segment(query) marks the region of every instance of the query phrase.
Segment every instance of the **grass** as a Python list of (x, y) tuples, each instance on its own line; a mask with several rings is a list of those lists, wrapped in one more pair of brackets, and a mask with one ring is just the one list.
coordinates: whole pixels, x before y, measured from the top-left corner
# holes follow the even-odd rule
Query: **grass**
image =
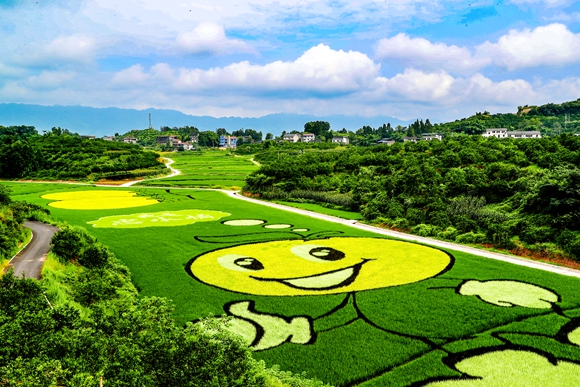
[[(210, 315), (220, 316), (228, 312), (233, 322), (231, 330), (240, 330), (255, 348), (264, 348), (254, 354), (269, 366), (277, 363), (283, 369), (317, 378), (337, 386), (408, 386), (414, 383), (425, 384), (435, 380), (444, 381), (450, 386), (458, 386), (459, 369), (476, 378), (482, 369), (494, 378), (501, 377), (502, 361), (518, 367), (529, 360), (541, 365), (545, 356), (551, 356), (563, 365), (537, 376), (539, 381), (547, 375), (556, 380), (574, 380), (580, 359), (580, 346), (564, 337), (579, 341), (571, 332), (580, 325), (580, 280), (449, 250), (445, 252), (406, 242), (398, 242), (410, 248), (397, 251), (389, 240), (364, 231), (235, 199), (216, 191), (167, 188), (121, 188), (159, 201), (151, 206), (114, 209), (72, 210), (47, 206), (54, 201), (41, 197), (46, 194), (104, 189), (84, 186), (8, 183), (16, 200), (25, 200), (48, 207), (55, 218), (85, 227), (112, 250), (120, 260), (130, 268), (134, 282), (143, 296), (163, 296), (172, 299), (176, 306), (174, 317), (180, 324)], [(231, 214), (218, 219), (171, 227), (118, 228), (111, 222), (103, 227), (92, 227), (88, 222), (112, 216), (130, 217), (141, 213), (175, 212), (184, 210), (215, 211)], [(394, 261), (363, 281), (388, 284), (398, 270), (400, 276), (415, 274), (442, 256), (451, 257), (447, 267), (394, 286), (349, 287), (365, 276), (364, 267), (388, 258)], [(332, 292), (300, 291), (300, 286), (317, 286), (323, 272), (346, 282), (335, 285)], [(219, 283), (227, 277), (225, 273), (244, 275), (261, 291), (253, 292), (235, 282)], [(292, 294), (274, 295), (270, 290), (281, 281), (287, 281)], [(209, 281), (190, 266), (196, 262), (206, 266), (201, 271), (212, 275)], [(496, 381), (496, 385), (511, 385), (512, 379)], [(281, 268), (267, 273), (270, 262)], [(413, 249), (420, 253), (414, 258), (409, 254)], [(277, 225), (288, 225), (283, 228), (266, 228)], [(349, 275), (360, 269), (352, 281)], [(532, 349), (504, 352), (515, 348)], [(368, 262), (357, 268), (356, 262)]]
[(204, 188), (233, 189), (238, 190), (242, 188), (245, 183), (245, 179), (247, 175), (259, 167), (251, 162), (249, 157), (244, 157), (234, 156), (227, 151), (209, 150), (204, 151), (180, 152), (169, 153), (164, 155), (175, 161), (172, 167), (180, 171), (180, 175), (160, 180), (146, 180), (136, 184), (140, 185), (164, 187), (185, 187)]

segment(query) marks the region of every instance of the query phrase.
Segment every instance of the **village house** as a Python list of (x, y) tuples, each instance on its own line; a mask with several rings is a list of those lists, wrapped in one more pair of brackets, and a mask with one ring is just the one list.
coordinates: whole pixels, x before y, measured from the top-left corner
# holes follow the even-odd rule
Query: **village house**
[(395, 142), (396, 141), (391, 138), (383, 138), (376, 141), (377, 144), (390, 145), (394, 144)]
[(420, 139), (416, 137), (411, 137), (407, 136), (402, 138), (403, 142), (416, 142)]
[(437, 140), (441, 141), (442, 139), (442, 135), (438, 133), (426, 133), (422, 134), (422, 140), (428, 141), (431, 140)]
[(128, 143), (137, 144), (138, 139), (133, 137), (125, 137), (123, 140), (124, 143)]
[(489, 137), (506, 138), (508, 137), (507, 132), (508, 132), (506, 128), (490, 128), (485, 130), (487, 131), (481, 135), (483, 136), (481, 137)]
[(508, 134), (508, 137), (518, 139), (525, 138), (540, 138), (542, 137), (540, 132), (538, 131), (511, 131), (506, 133)]
[(349, 144), (349, 138), (345, 136), (337, 136), (332, 138), (332, 143), (335, 143), (347, 145)]
[(221, 135), (219, 138), (219, 147), (222, 148), (236, 148), (237, 144), (237, 137), (233, 136), (227, 136)]
[(174, 145), (171, 143), (179, 141), (179, 139), (177, 135), (170, 135), (168, 136), (158, 136), (156, 141), (158, 145), (159, 144), (169, 144), (170, 146)]
[(287, 133), (283, 135), (283, 141), (288, 141), (296, 143), (296, 142), (300, 141), (301, 137), (301, 134), (299, 133)]
[(105, 141), (114, 141), (114, 138), (116, 137), (112, 136), (103, 136), (102, 140), (103, 139)]
[(302, 133), (302, 137), (301, 141), (304, 142), (314, 142), (315, 140), (315, 135), (311, 133)]

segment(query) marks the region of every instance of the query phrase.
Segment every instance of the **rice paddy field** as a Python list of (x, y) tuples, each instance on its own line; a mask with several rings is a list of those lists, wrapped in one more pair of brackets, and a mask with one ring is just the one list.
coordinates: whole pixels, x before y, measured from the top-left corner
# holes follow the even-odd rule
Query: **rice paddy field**
[(255, 351), (256, 358), (294, 372), (303, 372), (336, 386), (430, 386), (435, 387), (498, 386), (580, 386), (580, 279), (523, 267), (453, 251), (380, 237), (371, 233), (231, 198), (219, 191), (172, 188), (109, 188), (75, 185), (8, 183), (16, 200), (24, 200), (46, 206), (56, 218), (87, 228), (129, 267), (142, 296), (165, 296), (175, 301), (175, 318), (180, 324), (207, 316), (228, 316), (229, 329), (241, 335)]
[(230, 189), (238, 190), (242, 188), (245, 183), (245, 179), (248, 174), (259, 167), (253, 163), (245, 156), (231, 155), (229, 151), (209, 150), (202, 151), (174, 152), (165, 155), (175, 161), (172, 167), (181, 171), (180, 175), (160, 180), (151, 180), (142, 182), (137, 185), (149, 186), (170, 187), (188, 187), (207, 188)]

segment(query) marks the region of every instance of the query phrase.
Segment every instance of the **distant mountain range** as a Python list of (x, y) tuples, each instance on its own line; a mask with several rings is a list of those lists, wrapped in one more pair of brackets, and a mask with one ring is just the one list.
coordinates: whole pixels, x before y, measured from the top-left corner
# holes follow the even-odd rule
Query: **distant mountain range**
[(194, 116), (185, 114), (179, 111), (152, 108), (143, 110), (112, 108), (96, 108), (80, 106), (49, 106), (8, 103), (0, 105), (0, 125), (4, 126), (19, 125), (35, 126), (39, 132), (49, 130), (53, 127), (61, 127), (80, 134), (101, 136), (127, 132), (133, 129), (146, 129), (149, 125), (149, 113), (152, 117), (152, 127), (159, 129), (162, 126), (194, 126), (203, 131), (224, 128), (230, 132), (243, 128), (250, 128), (258, 131), (262, 131), (264, 135), (269, 132), (278, 136), (282, 131), (303, 130), (305, 122), (320, 120), (329, 122), (334, 130), (345, 128), (349, 130), (356, 130), (366, 125), (374, 127), (389, 123), (394, 126), (408, 124), (408, 122), (385, 116), (367, 118), (363, 117), (337, 115), (322, 117), (310, 115), (288, 114), (272, 114), (257, 118)]

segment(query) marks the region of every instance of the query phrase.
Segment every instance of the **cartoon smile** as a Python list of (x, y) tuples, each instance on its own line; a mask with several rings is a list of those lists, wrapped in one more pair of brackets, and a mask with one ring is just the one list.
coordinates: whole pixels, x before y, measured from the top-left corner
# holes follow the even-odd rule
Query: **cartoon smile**
[(192, 259), (188, 264), (187, 271), (200, 282), (228, 290), (241, 293), (268, 296), (301, 296), (335, 294), (363, 291), (412, 283), (432, 277), (448, 269), (453, 263), (452, 257), (445, 252), (421, 245), (405, 242), (378, 238), (356, 237), (334, 237), (323, 239), (270, 241), (259, 243), (252, 243), (219, 249), (202, 254)]
[(342, 287), (353, 283), (360, 272), (361, 266), (372, 259), (363, 258), (363, 262), (354, 265), (346, 268), (331, 271), (311, 276), (291, 278), (282, 279), (270, 278), (263, 278), (252, 276), (249, 277), (262, 281), (275, 281), (296, 289), (315, 290), (328, 290)]

